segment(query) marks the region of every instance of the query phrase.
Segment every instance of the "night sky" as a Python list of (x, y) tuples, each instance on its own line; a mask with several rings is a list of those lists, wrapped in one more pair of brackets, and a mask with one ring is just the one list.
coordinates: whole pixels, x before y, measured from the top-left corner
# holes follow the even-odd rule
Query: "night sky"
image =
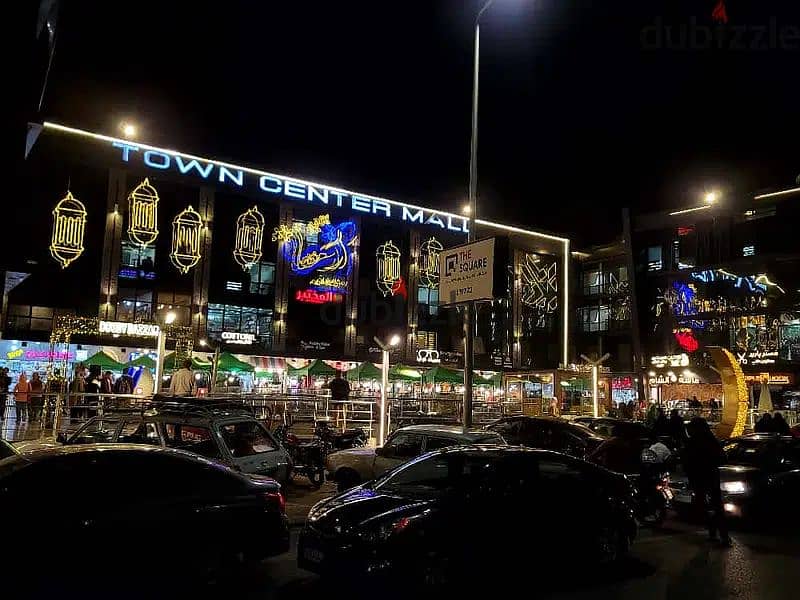
[[(63, 1), (50, 86), (39, 118), (114, 134), (121, 118), (139, 123), (142, 142), (230, 160), (400, 200), (457, 211), (467, 197), (473, 20), (480, 3), (469, 0), (386, 2), (81, 2)], [(483, 217), (575, 235), (584, 244), (600, 242), (618, 233), (621, 206), (639, 210), (694, 205), (706, 187), (719, 187), (732, 196), (763, 188), (789, 187), (800, 173), (800, 36), (800, 2), (783, 0), (727, 0), (727, 36), (747, 27), (742, 40), (750, 45), (775, 16), (778, 49), (767, 34), (760, 49), (721, 49), (665, 48), (664, 26), (712, 25), (711, 12), (717, 0), (628, 1), (624, 0), (498, 0), (485, 15), (482, 40), (479, 182), (479, 211)], [(43, 65), (33, 39), (35, 14), (26, 14), (17, 32), (24, 48), (15, 126), (36, 118), (35, 99)], [(19, 155), (23, 134), (13, 148)]]

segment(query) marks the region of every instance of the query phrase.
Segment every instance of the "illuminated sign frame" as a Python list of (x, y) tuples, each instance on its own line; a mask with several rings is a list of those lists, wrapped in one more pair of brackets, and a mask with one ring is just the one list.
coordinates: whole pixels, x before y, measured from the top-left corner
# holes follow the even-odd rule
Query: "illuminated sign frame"
[(53, 225), (49, 249), (52, 257), (60, 264), (62, 269), (66, 268), (84, 252), (84, 242), (85, 226), (87, 218), (87, 212), (83, 203), (74, 197), (68, 189), (66, 196), (58, 202), (53, 211)]
[(417, 362), (422, 363), (441, 363), (441, 358), (438, 350), (432, 349), (426, 349), (422, 348), (418, 349), (416, 354)]
[(255, 334), (249, 333), (245, 333), (226, 331), (221, 332), (221, 339), (225, 342), (230, 344), (245, 345), (252, 345), (256, 339)]
[(156, 324), (108, 321), (100, 320), (98, 326), (99, 333), (108, 333), (114, 335), (123, 335), (137, 337), (158, 337), (161, 331), (160, 326)]
[(685, 367), (689, 366), (689, 356), (685, 353), (681, 353), (683, 354), (656, 356), (652, 356), (650, 360), (652, 366), (657, 368), (672, 367)]

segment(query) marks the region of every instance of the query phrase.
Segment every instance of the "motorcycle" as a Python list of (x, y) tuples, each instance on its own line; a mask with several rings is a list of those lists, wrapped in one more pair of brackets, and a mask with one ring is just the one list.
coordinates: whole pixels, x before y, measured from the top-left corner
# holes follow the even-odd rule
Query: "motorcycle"
[(315, 436), (322, 440), (328, 447), (329, 451), (335, 451), (365, 446), (367, 442), (367, 436), (365, 432), (362, 428), (349, 429), (343, 432), (338, 432), (330, 428), (329, 424), (325, 421), (319, 421), (315, 428)]
[(672, 495), (670, 484), (669, 473), (658, 470), (654, 470), (629, 477), (637, 491), (636, 516), (643, 525), (653, 527), (660, 527), (666, 518), (668, 509), (671, 504)]
[(314, 488), (319, 488), (325, 480), (325, 458), (327, 454), (326, 443), (316, 435), (311, 441), (301, 441), (295, 434), (291, 433), (289, 425), (279, 425), (274, 432), (276, 439), (282, 444), (289, 454), (291, 459), (291, 474), (306, 476)]

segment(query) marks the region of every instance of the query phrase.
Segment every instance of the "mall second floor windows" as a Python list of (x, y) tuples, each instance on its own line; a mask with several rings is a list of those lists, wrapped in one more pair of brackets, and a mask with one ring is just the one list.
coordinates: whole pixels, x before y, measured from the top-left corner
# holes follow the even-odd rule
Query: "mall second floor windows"
[(263, 347), (268, 348), (272, 346), (272, 327), (273, 309), (238, 306), (210, 303), (208, 307), (207, 322), (206, 326), (209, 337), (216, 339), (221, 339), (222, 332), (250, 333), (254, 335), (258, 341)]

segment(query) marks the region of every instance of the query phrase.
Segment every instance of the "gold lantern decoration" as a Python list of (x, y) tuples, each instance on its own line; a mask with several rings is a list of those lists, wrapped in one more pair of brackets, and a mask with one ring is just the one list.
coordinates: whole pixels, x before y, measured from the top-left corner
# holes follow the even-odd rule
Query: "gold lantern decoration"
[(377, 271), (377, 285), (383, 296), (394, 295), (395, 291), (401, 280), (400, 259), (400, 249), (391, 241), (387, 241), (379, 246), (376, 251)]
[(262, 255), (262, 245), (264, 222), (264, 218), (255, 205), (238, 217), (236, 227), (236, 236), (235, 247), (233, 252), (234, 258), (245, 272), (255, 263), (259, 261)]
[(83, 203), (74, 197), (68, 190), (66, 196), (58, 202), (53, 211), (53, 227), (49, 249), (54, 259), (60, 263), (63, 270), (84, 252), (84, 239), (86, 218), (87, 212)]
[(157, 216), (159, 197), (157, 191), (149, 182), (147, 177), (128, 195), (129, 216), (128, 223), (128, 234), (130, 239), (143, 247), (147, 247), (155, 241), (158, 235)]
[(431, 237), (420, 245), (419, 265), (420, 286), (435, 290), (439, 288), (439, 256), (444, 247), (435, 237)]
[(175, 217), (172, 223), (172, 240), (170, 258), (172, 262), (181, 273), (186, 273), (199, 262), (201, 257), (200, 248), (201, 233), (203, 226), (201, 215), (190, 205)]

